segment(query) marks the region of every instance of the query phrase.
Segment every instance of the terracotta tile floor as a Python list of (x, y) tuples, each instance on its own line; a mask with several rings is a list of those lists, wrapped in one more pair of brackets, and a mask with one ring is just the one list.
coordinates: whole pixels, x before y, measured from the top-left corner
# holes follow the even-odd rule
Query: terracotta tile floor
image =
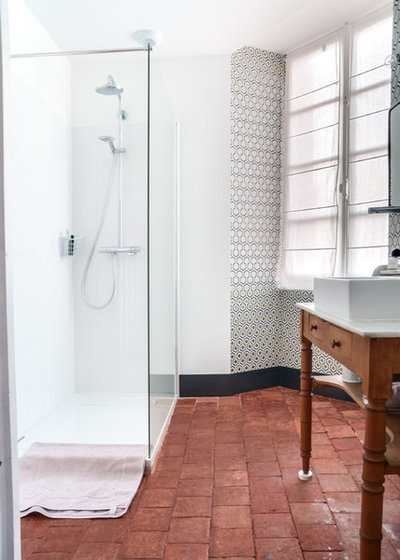
[[(231, 397), (215, 398), (182, 399), (177, 404), (154, 474), (144, 480), (127, 514), (119, 520), (53, 520), (34, 514), (22, 520), (23, 560), (126, 560), (135, 559), (204, 560), (208, 558), (282, 560), (358, 560), (358, 538), (360, 511), (359, 494), (363, 413), (355, 404), (314, 396), (313, 451), (313, 480), (301, 483), (296, 476), (300, 466), (298, 437), (299, 423), (299, 393), (288, 389), (274, 388)], [(385, 488), (383, 560), (400, 559), (400, 476), (387, 476)]]

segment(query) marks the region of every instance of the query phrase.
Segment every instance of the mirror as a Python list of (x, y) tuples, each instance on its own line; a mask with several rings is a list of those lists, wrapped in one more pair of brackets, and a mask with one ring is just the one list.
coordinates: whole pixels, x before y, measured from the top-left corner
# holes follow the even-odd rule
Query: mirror
[(400, 212), (400, 102), (397, 102), (389, 111), (389, 132), (388, 137), (389, 141), (388, 152), (389, 174), (389, 206), (381, 207), (373, 207), (368, 209), (368, 213), (379, 213)]
[(398, 102), (389, 110), (389, 206), (400, 206), (400, 125), (400, 102)]

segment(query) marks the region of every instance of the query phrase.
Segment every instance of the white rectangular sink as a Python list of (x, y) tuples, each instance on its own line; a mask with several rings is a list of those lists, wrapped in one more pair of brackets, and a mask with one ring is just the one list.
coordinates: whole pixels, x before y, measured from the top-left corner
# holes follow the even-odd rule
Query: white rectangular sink
[(353, 320), (400, 320), (400, 277), (345, 277), (341, 278), (314, 278), (314, 301), (316, 309), (344, 319)]

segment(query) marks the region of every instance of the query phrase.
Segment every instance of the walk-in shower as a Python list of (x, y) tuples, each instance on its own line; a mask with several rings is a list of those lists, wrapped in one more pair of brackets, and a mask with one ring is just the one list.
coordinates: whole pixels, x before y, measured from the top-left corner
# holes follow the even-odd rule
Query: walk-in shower
[[(176, 124), (153, 53), (153, 41), (147, 40), (143, 46), (109, 51), (63, 51), (55, 45), (51, 52), (14, 53), (10, 62), (10, 128), (6, 130), (8, 146), (9, 190), (13, 197), (13, 206), (5, 207), (12, 229), (8, 253), (13, 265), (13, 291), (14, 353), (20, 455), (33, 441), (89, 443), (147, 444), (149, 457), (154, 453), (175, 399), (175, 244)], [(69, 231), (69, 250), (60, 252), (58, 245), (60, 234)]]

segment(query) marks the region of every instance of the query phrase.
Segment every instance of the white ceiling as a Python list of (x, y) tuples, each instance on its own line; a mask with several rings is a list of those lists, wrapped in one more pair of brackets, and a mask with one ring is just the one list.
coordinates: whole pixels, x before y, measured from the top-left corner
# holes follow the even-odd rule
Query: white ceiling
[(62, 50), (98, 49), (135, 46), (131, 37), (133, 31), (142, 28), (150, 28), (163, 33), (163, 43), (157, 48), (157, 54), (164, 57), (229, 54), (244, 45), (252, 46), (283, 53), (315, 37), (323, 34), (391, 2), (386, 0), (63, 0), (25, 0), (26, 4), (48, 31)]

